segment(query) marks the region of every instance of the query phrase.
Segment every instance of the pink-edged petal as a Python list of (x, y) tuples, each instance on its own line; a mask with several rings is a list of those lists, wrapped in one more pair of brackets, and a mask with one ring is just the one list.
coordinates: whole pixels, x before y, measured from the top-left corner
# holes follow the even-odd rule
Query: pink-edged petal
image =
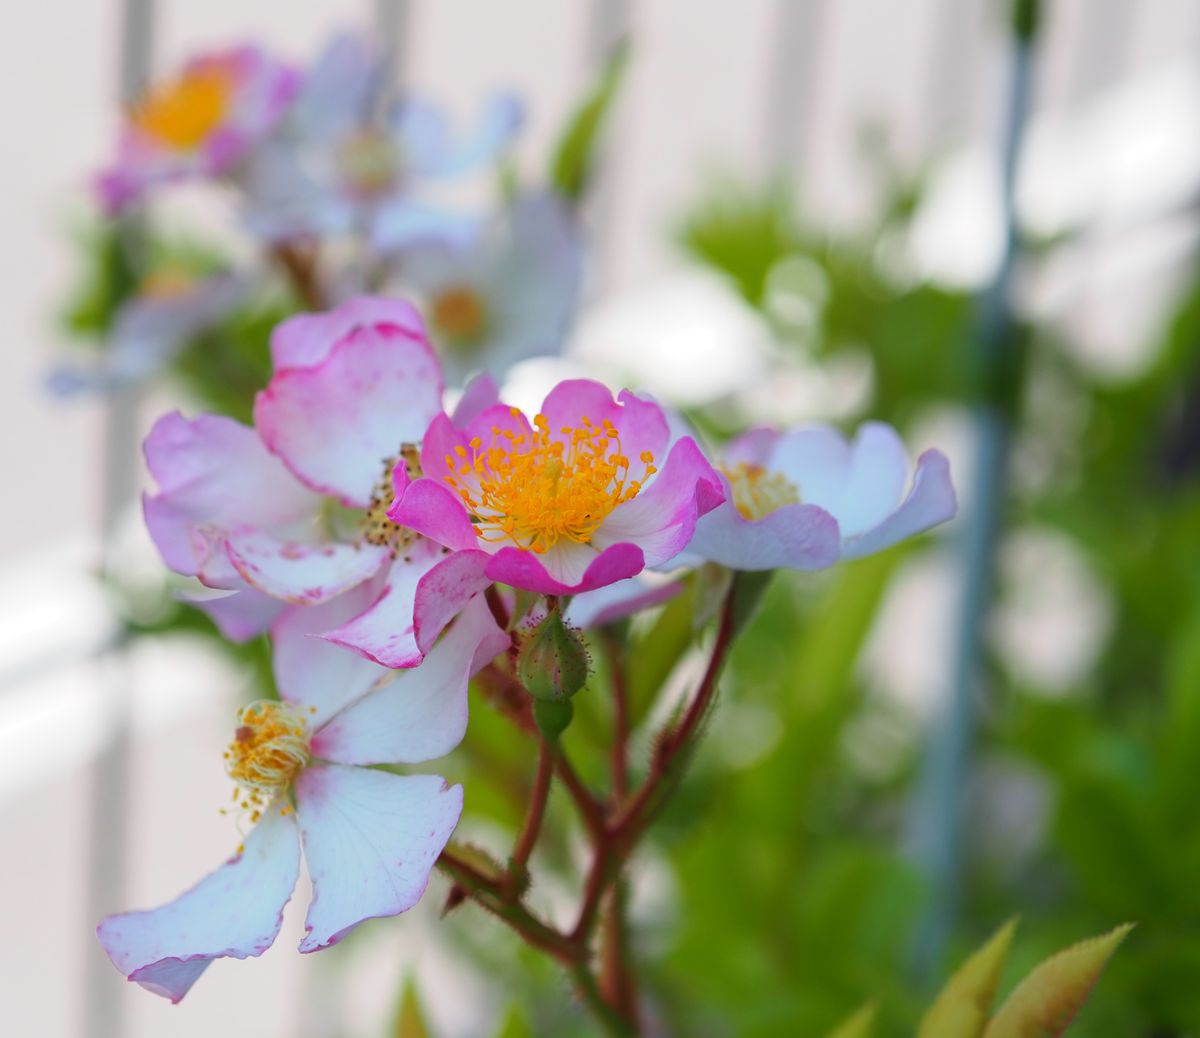
[(617, 507), (605, 520), (592, 540), (598, 548), (620, 543), (635, 543), (643, 550), (647, 566), (661, 566), (682, 551), (692, 538), (698, 517), (718, 506), (725, 498), (725, 488), (720, 478), (692, 439), (686, 436), (674, 444), (662, 469), (638, 496)]
[(424, 339), (425, 329), (419, 314), (411, 304), (404, 300), (375, 296), (361, 296), (350, 299), (329, 312), (299, 314), (280, 323), (270, 336), (270, 352), (275, 372), (292, 367), (311, 367), (324, 361), (338, 341), (357, 329), (382, 324), (391, 325), (404, 330), (411, 338)]
[(642, 549), (634, 544), (620, 543), (609, 547), (594, 556), (578, 580), (572, 584), (557, 580), (541, 561), (542, 557), (533, 552), (514, 547), (504, 547), (495, 553), (488, 564), (487, 573), (492, 580), (539, 593), (560, 595), (582, 593), (637, 575), (646, 567)]
[(778, 430), (768, 427), (756, 427), (737, 436), (727, 444), (722, 452), (725, 462), (730, 465), (745, 464), (766, 467), (781, 435)]
[(782, 474), (797, 486), (802, 501), (822, 507), (838, 521), (843, 539), (850, 539), (875, 527), (895, 510), (901, 499), (908, 478), (909, 464), (905, 447), (894, 429), (884, 423), (872, 422), (863, 425), (852, 443), (848, 442), (832, 427), (818, 426), (794, 429), (782, 435), (777, 443), (767, 467)]
[(221, 594), (205, 596), (182, 594), (181, 599), (198, 608), (212, 619), (224, 637), (237, 643), (242, 643), (265, 632), (284, 609), (288, 608), (285, 603), (251, 588)]
[(306, 864), (313, 886), (313, 897), (306, 920), (306, 934), (299, 946), (301, 952), (312, 952), (335, 944), (363, 920), (399, 914), (415, 905), (425, 891), (432, 868), (458, 822), (463, 802), (462, 786), (450, 786), (438, 776), (403, 776), (344, 765), (313, 765), (297, 777), (296, 790)]
[(677, 580), (664, 580), (651, 583), (644, 574), (574, 596), (567, 607), (565, 617), (567, 621), (577, 627), (586, 629), (613, 623), (642, 610), (651, 608), (669, 600), (683, 590), (684, 584)]
[(315, 366), (281, 370), (255, 400), (255, 423), (265, 443), (303, 481), (320, 492), (337, 495), (348, 505), (368, 506), (385, 462), (397, 454), (403, 444), (418, 442), (432, 418), (440, 412), (442, 388), (441, 368), (424, 336), (391, 324), (359, 327), (335, 344), (325, 359)]
[[(531, 425), (522, 413), (502, 404), (494, 404), (485, 408), (461, 427), (444, 414), (431, 422), (422, 442), (421, 461), (424, 474), (441, 482), (451, 473), (446, 459), (449, 455), (458, 467), (466, 460), (459, 451), (464, 451), (470, 456), (469, 440), (476, 437), (480, 438), (484, 451), (497, 440), (504, 446), (507, 442), (504, 434), (511, 433), (514, 437), (531, 435)], [(454, 475), (461, 476), (457, 470)]]
[(476, 549), (479, 541), (463, 503), (447, 485), (430, 478), (422, 478), (412, 482), (387, 513), (393, 522), (417, 532), (449, 548), (456, 550)]
[(294, 477), (281, 462), (267, 451), (253, 429), (228, 418), (206, 414), (190, 420), (175, 411), (159, 418), (143, 444), (149, 470), (159, 486), (158, 494), (144, 496), (144, 507), (149, 531), (169, 567), (180, 573), (200, 576), (213, 545), (211, 538), (194, 536), (197, 528), (223, 528), (236, 525), (276, 527), (291, 523), (315, 510), (320, 499)]
[(418, 763), (443, 756), (457, 746), (466, 731), (468, 712), (467, 692), (470, 676), (510, 645), (510, 636), (499, 628), (482, 596), (470, 602), (447, 632), (431, 650), (420, 667), (397, 672), (368, 695), (346, 707), (313, 735), (312, 752), (323, 759), (346, 764)]
[(456, 426), (463, 427), (478, 417), (486, 410), (499, 402), (499, 388), (494, 378), (487, 372), (475, 375), (466, 385), (452, 415), (452, 421)]
[(912, 488), (902, 505), (878, 525), (855, 538), (848, 539), (843, 548), (843, 556), (847, 558), (859, 558), (881, 550), (953, 518), (957, 510), (956, 495), (951, 481), (948, 460), (940, 451), (932, 450), (923, 453), (918, 460)]
[(283, 909), (292, 894), (299, 873), (299, 845), (294, 818), (280, 814), (279, 805), (272, 805), (246, 839), (244, 849), (181, 896), (157, 909), (124, 913), (106, 918), (97, 929), (100, 942), (119, 971), (149, 990), (178, 1003), (213, 958), (258, 956), (271, 945), (280, 931)]
[(327, 639), (390, 668), (405, 668), (419, 665), (442, 630), (467, 603), (492, 583), (486, 574), (489, 557), (483, 552), (469, 551), (450, 554), (432, 542), (422, 539), (418, 555), (415, 550), (408, 565), (402, 558), (394, 562), (387, 585), (368, 609), (348, 622), (325, 633)]
[(660, 465), (669, 439), (669, 426), (663, 410), (657, 403), (640, 397), (624, 389), (615, 401), (610, 390), (601, 383), (584, 379), (562, 381), (552, 389), (543, 402), (542, 412), (547, 418), (552, 435), (563, 427), (579, 427), (582, 416), (597, 424), (610, 420), (619, 432), (622, 452), (634, 460), (644, 451), (649, 451)]
[(699, 558), (739, 570), (758, 571), (780, 568), (815, 570), (830, 566), (838, 560), (840, 548), (839, 524), (825, 510), (813, 505), (785, 505), (758, 520), (748, 520), (729, 501), (700, 519), (686, 553), (690, 558)]
[(314, 605), (339, 595), (373, 576), (390, 557), (390, 551), (382, 545), (329, 543), (312, 545), (285, 541), (255, 530), (239, 530), (228, 535), (225, 542), (229, 559), (239, 575), (253, 587), (269, 595), (297, 605)]
[(271, 629), (273, 671), (278, 689), (284, 699), (311, 709), (306, 718), (314, 729), (347, 704), (365, 694), (387, 671), (372, 662), (329, 643), (320, 636), (363, 608), (378, 592), (379, 580), (372, 580), (322, 605), (286, 607)]

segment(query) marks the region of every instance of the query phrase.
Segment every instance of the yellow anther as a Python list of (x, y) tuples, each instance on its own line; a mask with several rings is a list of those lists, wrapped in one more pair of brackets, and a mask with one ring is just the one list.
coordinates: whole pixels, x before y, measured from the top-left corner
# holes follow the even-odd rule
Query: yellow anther
[(151, 90), (134, 108), (131, 114), (131, 122), (139, 130), (163, 144), (181, 151), (192, 150), (205, 141), (226, 116), (234, 83), (232, 72), (221, 65), (205, 65), (187, 71), (175, 81), (163, 84)]
[(238, 725), (227, 755), (226, 772), (235, 783), (234, 799), (242, 810), (249, 811), (251, 824), (258, 821), (264, 808), (278, 796), (289, 789), (295, 777), (310, 759), (308, 726), (301, 709), (287, 702), (259, 699), (238, 711)]
[(768, 471), (761, 466), (740, 462), (722, 470), (730, 481), (733, 504), (744, 517), (751, 520), (760, 519), (785, 505), (801, 503), (800, 489), (780, 473)]
[(646, 467), (640, 480), (629, 480), (629, 461), (622, 451), (618, 429), (608, 420), (598, 426), (582, 416), (578, 426), (563, 426), (553, 435), (545, 415), (535, 415), (531, 434), (493, 428), (492, 445), (485, 447), (477, 437), (470, 442), (474, 480), (457, 480), (468, 473), (447, 458), (448, 473), (443, 479), (453, 487), (470, 513), (479, 539), (489, 542), (508, 541), (523, 549), (542, 554), (562, 540), (587, 544), (605, 518), (619, 505), (635, 497), (654, 468), (650, 451), (643, 451), (639, 456)]

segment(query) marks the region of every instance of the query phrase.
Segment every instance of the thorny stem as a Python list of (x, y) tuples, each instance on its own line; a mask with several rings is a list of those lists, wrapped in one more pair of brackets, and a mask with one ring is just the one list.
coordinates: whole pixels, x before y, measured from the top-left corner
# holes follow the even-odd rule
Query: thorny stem
[[(554, 958), (568, 970), (580, 996), (609, 1034), (629, 1038), (641, 1034), (633, 974), (629, 967), (625, 908), (626, 892), (620, 878), (621, 867), (673, 789), (715, 698), (719, 676), (735, 634), (735, 577), (723, 605), (716, 638), (701, 683), (678, 723), (668, 723), (657, 736), (648, 775), (634, 795), (628, 793), (628, 757), (629, 715), (628, 690), (617, 644), (609, 635), (601, 635), (613, 680), (615, 745), (611, 759), (613, 789), (608, 808), (588, 790), (563, 753), (540, 736), (532, 714), (529, 695), (518, 679), (493, 662), (478, 674), (481, 690), (517, 728), (539, 738), (539, 755), (530, 806), (507, 871), (491, 877), (448, 848), (437, 863), (455, 882), (450, 904), (457, 894), (469, 897), (506, 923), (530, 944)], [(553, 775), (557, 775), (574, 801), (592, 842), (592, 854), (576, 924), (567, 934), (541, 920), (523, 901), (528, 861), (540, 832)], [(602, 915), (601, 973), (598, 983), (590, 968), (593, 936)], [(501, 604), (497, 595), (492, 610)]]
[(612, 795), (615, 806), (620, 807), (628, 796), (628, 743), (630, 731), (629, 700), (628, 684), (619, 644), (615, 636), (609, 631), (601, 631), (600, 642), (608, 662), (613, 703), (613, 744), (610, 761), (612, 780)]
[(611, 822), (610, 829), (617, 846), (625, 850), (635, 843), (664, 802), (679, 774), (683, 756), (690, 746), (714, 700), (718, 679), (734, 634), (735, 585), (730, 588), (722, 610), (716, 639), (701, 684), (678, 725), (664, 729), (656, 741), (649, 774), (639, 789)]
[(528, 883), (528, 861), (539, 835), (549, 795), (557, 753), (553, 744), (542, 736), (539, 740), (539, 751), (537, 768), (531, 793), (529, 807), (525, 822), (512, 853), (508, 877), (508, 893), (510, 897), (519, 897)]

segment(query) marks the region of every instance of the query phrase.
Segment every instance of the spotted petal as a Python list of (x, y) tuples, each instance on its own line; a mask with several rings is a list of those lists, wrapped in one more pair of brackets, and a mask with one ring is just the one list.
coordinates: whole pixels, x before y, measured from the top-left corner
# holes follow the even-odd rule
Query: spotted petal
[(300, 945), (300, 952), (312, 952), (335, 944), (363, 920), (399, 914), (417, 904), (427, 885), (430, 872), (459, 820), (463, 801), (462, 786), (449, 786), (439, 776), (400, 776), (379, 771), (333, 764), (310, 766), (299, 775), (295, 784), (306, 863), (313, 885), (313, 897), (306, 920), (306, 934)]
[(298, 605), (312, 605), (326, 601), (358, 585), (375, 574), (391, 556), (389, 550), (381, 545), (328, 543), (311, 545), (286, 541), (256, 530), (239, 530), (230, 534), (225, 541), (227, 553), (238, 574), (253, 587), (270, 595)]
[(214, 958), (225, 957), (243, 958), (259, 955), (273, 943), (282, 925), (282, 913), (299, 875), (299, 846), (295, 821), (272, 806), (251, 832), (242, 851), (175, 900), (154, 910), (129, 912), (108, 917), (98, 926), (98, 939), (119, 971), (148, 990), (178, 1003)]

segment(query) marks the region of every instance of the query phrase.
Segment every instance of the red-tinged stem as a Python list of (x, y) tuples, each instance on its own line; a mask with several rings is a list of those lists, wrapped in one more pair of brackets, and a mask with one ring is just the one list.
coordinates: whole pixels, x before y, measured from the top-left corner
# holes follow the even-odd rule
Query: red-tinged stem
[(724, 604), (715, 641), (701, 684), (679, 723), (673, 727), (665, 727), (657, 739), (649, 773), (642, 785), (611, 822), (610, 831), (618, 847), (625, 851), (636, 842), (662, 805), (678, 777), (684, 753), (688, 750), (714, 700), (719, 676), (734, 635), (734, 587), (730, 587)]
[(509, 612), (494, 585), (489, 585), (484, 593), (487, 604), (498, 626), (502, 629), (507, 630), (511, 618)]
[(630, 732), (629, 693), (627, 678), (619, 642), (611, 632), (605, 631), (600, 635), (600, 642), (607, 658), (613, 702), (613, 743), (610, 760), (612, 783), (612, 798), (617, 807), (623, 804), (629, 794), (628, 781), (628, 744)]
[(557, 754), (554, 746), (545, 737), (540, 737), (537, 768), (530, 797), (528, 812), (511, 857), (507, 887), (509, 897), (519, 897), (528, 883), (528, 862), (539, 836), (552, 781)]
[(619, 1015), (631, 1023), (633, 1031), (637, 1034), (639, 1024), (638, 1001), (634, 974), (630, 967), (630, 953), (628, 937), (626, 909), (627, 891), (625, 881), (619, 878), (612, 886), (602, 910), (601, 933), (601, 959), (599, 981), (600, 993)]

